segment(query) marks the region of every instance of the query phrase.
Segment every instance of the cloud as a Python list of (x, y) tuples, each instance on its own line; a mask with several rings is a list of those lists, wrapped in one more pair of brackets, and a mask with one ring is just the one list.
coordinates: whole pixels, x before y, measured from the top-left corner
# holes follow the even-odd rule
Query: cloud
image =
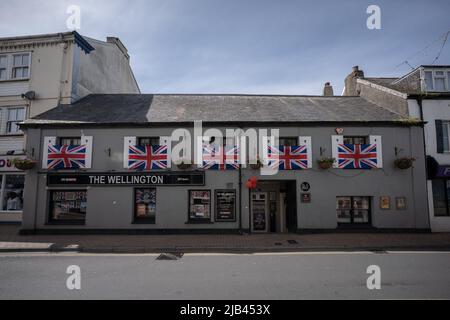
[[(344, 79), (354, 65), (359, 65), (370, 76), (399, 76), (411, 70), (406, 64), (396, 67), (407, 58), (424, 47), (450, 28), (447, 15), (450, 10), (450, 2), (444, 0), (427, 3), (419, 1), (376, 1), (381, 8), (382, 30), (370, 30), (366, 29), (366, 8), (371, 2), (366, 0), (330, 1), (311, 1), (201, 0), (136, 0), (132, 1), (116, 0), (39, 1), (23, 0), (19, 2), (0, 1), (0, 36), (11, 36), (66, 31), (66, 7), (72, 4), (80, 6), (82, 14), (80, 34), (103, 40), (108, 36), (118, 36), (128, 48), (133, 69), (143, 92), (165, 93), (256, 93), (279, 94), (321, 94), (324, 82), (331, 81), (338, 95), (342, 91)], [(414, 65), (431, 63), (439, 50), (442, 43), (437, 42), (425, 52), (410, 59)], [(438, 63), (450, 65), (450, 44), (446, 44)]]

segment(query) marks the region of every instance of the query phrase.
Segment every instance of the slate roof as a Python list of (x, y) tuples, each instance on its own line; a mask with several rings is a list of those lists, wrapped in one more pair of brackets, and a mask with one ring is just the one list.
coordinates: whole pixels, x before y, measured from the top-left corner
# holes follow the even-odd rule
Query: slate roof
[(146, 124), (156, 124), (183, 123), (199, 120), (206, 122), (224, 123), (229, 122), (391, 122), (408, 120), (406, 118), (359, 97), (335, 96), (331, 97), (315, 96), (240, 95), (187, 94), (92, 94), (71, 105), (61, 105), (24, 122), (27, 125), (52, 124)]

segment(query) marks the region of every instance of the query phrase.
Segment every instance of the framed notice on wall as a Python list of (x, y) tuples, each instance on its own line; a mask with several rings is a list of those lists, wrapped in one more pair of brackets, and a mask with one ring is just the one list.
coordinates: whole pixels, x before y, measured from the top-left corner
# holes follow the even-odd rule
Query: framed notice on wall
[(390, 197), (388, 196), (381, 196), (380, 199), (380, 209), (386, 210), (390, 210), (391, 206), (390, 201)]
[(215, 190), (215, 215), (216, 213), (215, 220), (218, 221), (226, 221), (231, 222), (236, 221), (236, 194), (235, 190)]

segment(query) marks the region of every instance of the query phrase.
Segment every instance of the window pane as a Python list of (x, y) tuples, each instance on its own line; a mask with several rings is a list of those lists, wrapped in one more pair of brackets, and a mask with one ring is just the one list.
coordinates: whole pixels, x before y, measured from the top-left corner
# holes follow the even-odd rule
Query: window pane
[(0, 69), (0, 80), (5, 80), (6, 78), (6, 69)]
[(450, 151), (449, 138), (449, 133), (448, 126), (449, 128), (449, 123), (443, 123), (442, 127), (443, 129), (443, 147), (444, 151)]
[(425, 74), (425, 81), (427, 90), (433, 90), (432, 73), (431, 71), (426, 71)]
[(344, 136), (344, 140), (343, 138), (344, 144), (367, 144), (367, 137), (361, 136)]
[(445, 78), (441, 77), (443, 78), (435, 78), (435, 90), (438, 91), (445, 91)]
[(297, 144), (297, 139), (295, 138), (279, 138), (279, 145), (282, 146), (296, 146)]
[(14, 55), (13, 61), (13, 65), (16, 66), (21, 66), (22, 64), (22, 56), (20, 55)]
[(17, 133), (22, 132), (19, 127), (19, 121), (10, 121), (8, 122), (7, 123), (7, 133)]
[(351, 197), (337, 197), (336, 199), (336, 203), (337, 219), (338, 223), (350, 223), (351, 221)]
[(149, 220), (154, 223), (156, 214), (156, 188), (141, 188), (139, 189), (135, 189), (135, 217), (137, 220), (142, 219)]
[(22, 63), (24, 63), (21, 65), (25, 66), (28, 66), (29, 64), (29, 56), (30, 55), (27, 54), (23, 55)]
[(154, 145), (159, 145), (160, 141), (159, 137), (142, 137), (138, 139), (138, 144), (139, 146)]
[(60, 138), (59, 139), (59, 144), (62, 145), (81, 145), (81, 138), (75, 137), (62, 137)]
[(23, 207), (23, 197), (24, 179), (25, 175), (6, 175), (5, 188), (3, 195), (4, 199), (3, 200), (3, 210), (12, 211), (21, 211)]
[(199, 190), (197, 191), (189, 191), (190, 196), (189, 199), (189, 219), (195, 220), (202, 219), (210, 219), (210, 190)]
[(450, 92), (450, 71), (448, 72), (447, 73), (447, 90), (449, 90)]
[(0, 56), (0, 67), (2, 68), (6, 68), (7, 64), (7, 57), (5, 56)]
[(18, 108), (17, 111), (17, 118), (15, 119), (20, 120), (25, 120), (25, 108)]
[(50, 198), (50, 220), (55, 221), (85, 221), (87, 202), (87, 191), (52, 191)]
[(369, 208), (370, 198), (368, 197), (353, 197), (352, 210), (353, 208), (353, 222), (358, 223), (365, 223), (369, 222)]
[(28, 76), (28, 67), (24, 67), (26, 68), (22, 68), (22, 76), (23, 78), (27, 78)]
[(446, 216), (447, 214), (447, 206), (446, 189), (445, 191), (446, 185), (446, 181), (444, 180), (436, 179), (432, 181), (433, 200), (434, 210), (434, 215), (437, 216)]

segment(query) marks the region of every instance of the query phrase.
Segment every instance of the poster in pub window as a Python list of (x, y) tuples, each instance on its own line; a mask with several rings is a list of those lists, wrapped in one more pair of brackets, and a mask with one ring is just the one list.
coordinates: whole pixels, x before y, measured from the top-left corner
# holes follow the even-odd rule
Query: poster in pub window
[(209, 190), (189, 190), (189, 220), (210, 220), (210, 211), (211, 195)]
[(148, 221), (153, 222), (155, 221), (156, 211), (156, 188), (140, 188), (135, 190), (135, 216), (136, 220), (144, 220)]
[(216, 214), (215, 221), (236, 221), (235, 210), (235, 199), (236, 195), (235, 190), (216, 190), (215, 197)]

